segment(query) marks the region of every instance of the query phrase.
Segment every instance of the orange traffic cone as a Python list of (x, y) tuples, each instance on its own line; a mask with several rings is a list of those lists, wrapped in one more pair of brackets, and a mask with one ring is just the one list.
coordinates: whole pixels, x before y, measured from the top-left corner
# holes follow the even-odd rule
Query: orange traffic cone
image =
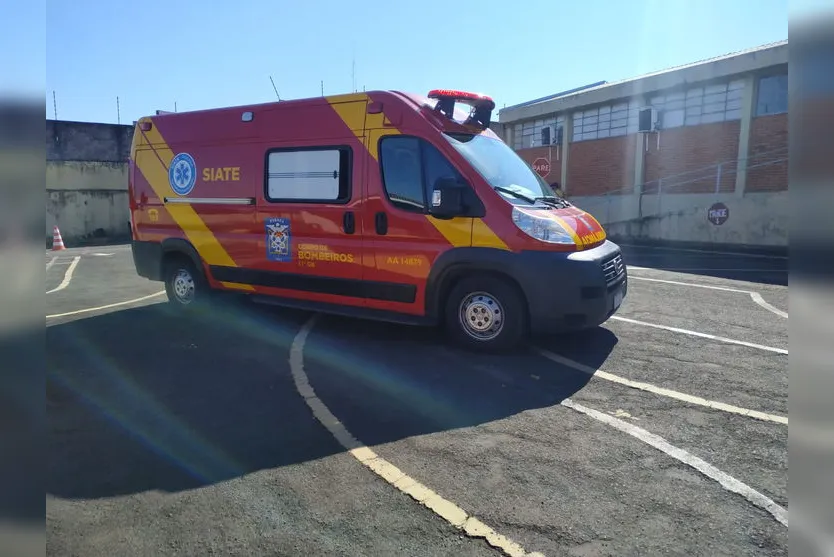
[(57, 225), (53, 226), (53, 242), (52, 251), (58, 251), (66, 249), (63, 242), (59, 229)]

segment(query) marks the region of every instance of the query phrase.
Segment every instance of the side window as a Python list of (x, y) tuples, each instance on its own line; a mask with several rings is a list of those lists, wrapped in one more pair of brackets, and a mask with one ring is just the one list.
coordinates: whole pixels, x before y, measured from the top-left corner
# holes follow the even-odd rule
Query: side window
[(349, 147), (317, 147), (309, 148), (275, 149), (267, 152), (265, 193), (267, 201), (278, 202), (347, 203), (351, 196), (351, 151)]
[(383, 184), (388, 197), (392, 204), (401, 209), (414, 212), (423, 212), (426, 206), (425, 190), (423, 186), (423, 178), (421, 161), (420, 140), (412, 137), (390, 137), (382, 140), (380, 150)]
[(439, 179), (450, 178), (463, 181), (462, 177), (440, 151), (427, 142), (423, 142), (423, 160), (424, 166), (425, 186), (430, 197), (436, 183)]
[(401, 209), (416, 212), (425, 212), (427, 201), (437, 180), (443, 178), (455, 178), (462, 180), (459, 174), (439, 150), (426, 141), (412, 137), (389, 137), (382, 140), (380, 151), (384, 187), (391, 203)]
[(756, 106), (756, 116), (783, 113), (788, 112), (788, 76), (786, 74), (761, 78), (759, 81), (758, 96)]

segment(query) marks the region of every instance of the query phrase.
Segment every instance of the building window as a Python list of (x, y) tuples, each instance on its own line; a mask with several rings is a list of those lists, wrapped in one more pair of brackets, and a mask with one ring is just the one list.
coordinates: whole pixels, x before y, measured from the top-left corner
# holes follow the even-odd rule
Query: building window
[(741, 118), (741, 107), (744, 84), (744, 80), (735, 80), (728, 83), (711, 84), (703, 87), (692, 87), (684, 91), (679, 91), (662, 95), (657, 95), (650, 98), (650, 106), (659, 111), (661, 129), (668, 129), (684, 126), (690, 126), (723, 121), (737, 120)]
[(770, 76), (759, 79), (756, 107), (756, 116), (784, 113), (788, 112), (788, 77), (786, 73), (782, 75)]
[(279, 149), (270, 150), (267, 155), (266, 198), (272, 202), (312, 202), (345, 203), (350, 200), (351, 172), (351, 149), (345, 146), (329, 147)]
[(638, 115), (641, 104), (637, 101), (631, 101), (584, 110), (573, 114), (573, 131), (572, 142), (620, 136), (638, 132)]
[(463, 178), (439, 150), (424, 140), (412, 137), (398, 136), (383, 138), (380, 148), (380, 161), (384, 186), (388, 199), (394, 206), (406, 211), (422, 213), (426, 212), (427, 201), (434, 186), (439, 179), (451, 178), (463, 183)]
[(556, 116), (515, 124), (513, 128), (513, 149), (523, 149), (533, 147), (542, 146), (541, 139), (542, 129), (547, 126), (551, 126), (551, 142), (556, 138), (556, 128), (560, 127), (564, 128), (565, 118), (562, 114)]

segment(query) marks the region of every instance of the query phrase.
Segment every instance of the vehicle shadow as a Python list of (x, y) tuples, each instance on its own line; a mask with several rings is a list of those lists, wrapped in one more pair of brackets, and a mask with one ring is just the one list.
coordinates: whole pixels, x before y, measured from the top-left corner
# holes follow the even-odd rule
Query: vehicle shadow
[[(312, 461), (344, 450), (313, 417), (303, 398), (297, 393), (289, 368), (289, 347), (309, 313), (231, 303), (211, 312), (187, 317), (176, 315), (163, 304), (125, 310), (47, 327), (48, 494), (64, 498), (102, 498), (154, 490), (173, 492), (201, 487), (258, 471)], [(366, 444), (386, 443), (413, 436), (484, 424), (535, 408), (553, 405), (583, 388), (590, 375), (556, 365), (528, 351), (498, 356), (465, 352), (448, 347), (439, 331), (355, 320), (321, 316), (305, 346), (305, 368), (313, 388), (334, 413)], [(617, 339), (605, 329), (596, 329), (578, 339), (553, 341), (549, 348), (595, 368), (608, 356)]]
[(773, 285), (788, 286), (788, 260), (771, 257), (759, 257), (719, 253), (706, 253), (669, 249), (657, 249), (648, 247), (622, 246), (623, 259), (626, 265), (673, 271), (682, 273)]

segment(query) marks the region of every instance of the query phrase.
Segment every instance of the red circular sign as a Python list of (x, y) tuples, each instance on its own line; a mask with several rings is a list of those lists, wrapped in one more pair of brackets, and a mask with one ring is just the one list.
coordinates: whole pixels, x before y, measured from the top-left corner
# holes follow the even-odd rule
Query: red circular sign
[(550, 174), (551, 169), (550, 165), (550, 161), (545, 158), (541, 157), (534, 160), (532, 164), (533, 169), (540, 177), (545, 178)]

